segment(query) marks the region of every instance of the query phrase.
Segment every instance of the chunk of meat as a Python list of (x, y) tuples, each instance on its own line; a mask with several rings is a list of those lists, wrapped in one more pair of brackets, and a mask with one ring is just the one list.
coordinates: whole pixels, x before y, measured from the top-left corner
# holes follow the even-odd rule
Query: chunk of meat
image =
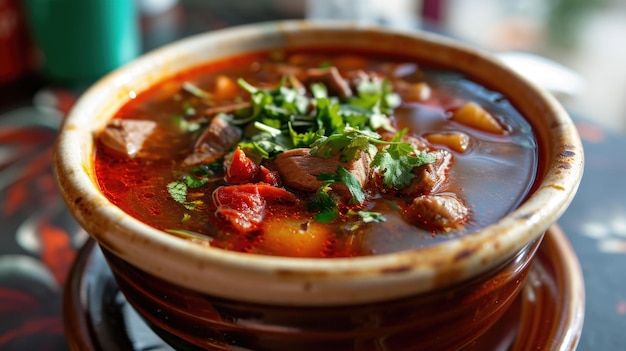
[(212, 195), (214, 203), (217, 208), (215, 213), (219, 216), (231, 223), (234, 228), (241, 232), (248, 232), (258, 230), (264, 218), (266, 207), (272, 203), (297, 203), (297, 197), (283, 188), (276, 187), (266, 184), (244, 184), (240, 185), (221, 186), (215, 189)]
[(363, 81), (367, 81), (371, 80), (373, 76), (369, 74), (363, 70), (352, 70), (354, 71), (350, 71), (346, 72), (346, 80), (348, 81), (349, 85), (352, 89), (356, 89), (358, 85), (359, 82)]
[(470, 211), (458, 198), (452, 195), (440, 194), (435, 195), (424, 195), (415, 198), (406, 211), (406, 215), (409, 220), (417, 225), (427, 228), (434, 231), (448, 231), (457, 228), (467, 221)]
[(127, 155), (132, 158), (138, 155), (145, 141), (153, 131), (156, 126), (156, 122), (145, 120), (119, 119), (112, 119), (98, 137), (104, 145), (110, 149), (114, 150)]
[(220, 113), (227, 113), (225, 114), (233, 113), (238, 110), (252, 106), (250, 102), (240, 102), (238, 103), (234, 103), (226, 105), (217, 106), (209, 107), (203, 112), (207, 116), (212, 116), (216, 115)]
[(307, 69), (307, 77), (306, 81), (309, 83), (314, 82), (319, 82), (324, 83), (329, 90), (342, 98), (352, 97), (352, 91), (348, 83), (341, 75), (339, 71), (336, 67), (329, 67), (327, 68), (313, 68)]
[(413, 172), (416, 176), (411, 182), (411, 183), (404, 191), (405, 194), (412, 197), (414, 196), (434, 193), (444, 190), (447, 185), (448, 173), (451, 167), (453, 160), (452, 154), (446, 150), (439, 150), (432, 152), (437, 159), (432, 163), (420, 166), (421, 167), (414, 168)]
[(268, 62), (263, 64), (262, 69), (265, 72), (272, 73), (276, 73), (280, 76), (294, 76), (300, 78), (305, 75), (303, 68), (297, 65), (288, 64), (284, 63)]
[(211, 163), (220, 159), (240, 141), (242, 132), (239, 128), (230, 124), (224, 119), (219, 117), (215, 117), (211, 121), (209, 125), (203, 132), (197, 140), (195, 144), (193, 153), (186, 157), (182, 164), (186, 166)]
[[(355, 177), (363, 188), (367, 182), (370, 174), (370, 158), (364, 151), (357, 159), (347, 162), (341, 162), (339, 153), (329, 158), (311, 155), (309, 148), (298, 148), (283, 152), (276, 157), (275, 161), (275, 165), (285, 186), (296, 190), (308, 192), (314, 192), (325, 183), (318, 179), (319, 175), (324, 174), (334, 174), (339, 166), (343, 167)], [(350, 196), (350, 194), (346, 186), (340, 183), (336, 183), (331, 186), (342, 195)]]

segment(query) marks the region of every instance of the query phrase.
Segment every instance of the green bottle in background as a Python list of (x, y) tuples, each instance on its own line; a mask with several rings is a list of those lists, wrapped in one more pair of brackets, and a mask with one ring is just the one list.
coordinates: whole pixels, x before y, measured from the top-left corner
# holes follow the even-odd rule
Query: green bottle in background
[(74, 87), (87, 86), (107, 73), (137, 57), (141, 51), (140, 20), (136, 2), (132, 0), (24, 0), (23, 4), (33, 38), (41, 54), (41, 72), (44, 78), (53, 84), (67, 85)]

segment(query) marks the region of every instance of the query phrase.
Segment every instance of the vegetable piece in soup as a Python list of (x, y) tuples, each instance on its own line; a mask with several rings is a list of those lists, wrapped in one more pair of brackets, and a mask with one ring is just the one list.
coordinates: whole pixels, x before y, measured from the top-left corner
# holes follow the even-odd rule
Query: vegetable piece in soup
[(127, 213), (154, 227), (189, 240), (224, 249), (257, 254), (302, 257), (344, 257), (383, 254), (431, 245), (458, 236), (469, 235), (500, 219), (520, 204), (531, 189), (537, 165), (537, 145), (529, 125), (504, 97), (452, 71), (425, 66), (409, 58), (381, 56), (374, 53), (351, 54), (326, 50), (314, 50), (297, 52), (257, 53), (210, 64), (168, 79), (142, 93), (122, 107), (99, 136), (95, 160), (97, 179), (104, 194)]

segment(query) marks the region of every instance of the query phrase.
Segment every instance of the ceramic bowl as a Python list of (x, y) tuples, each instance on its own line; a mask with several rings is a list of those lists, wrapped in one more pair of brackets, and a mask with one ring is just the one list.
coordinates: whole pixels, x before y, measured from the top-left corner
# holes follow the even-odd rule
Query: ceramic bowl
[[(216, 31), (188, 38), (150, 53), (105, 77), (83, 94), (67, 118), (59, 135), (53, 166), (62, 195), (71, 212), (102, 249), (121, 289), (129, 301), (164, 338), (181, 349), (302, 350), (415, 350), (456, 349), (470, 342), (493, 324), (518, 293), (544, 232), (566, 209), (576, 192), (583, 170), (583, 149), (573, 122), (552, 96), (521, 77), (490, 55), (443, 37), (418, 31), (401, 31), (352, 23), (288, 21), (257, 24)], [(131, 96), (180, 71), (225, 57), (263, 49), (312, 46), (336, 46), (359, 49), (374, 46), (389, 53), (407, 55), (457, 70), (507, 97), (533, 126), (539, 145), (540, 166), (530, 195), (518, 208), (497, 222), (478, 232), (424, 248), (368, 257), (329, 259), (286, 258), (239, 253), (198, 245), (157, 230), (129, 216), (106, 199), (97, 186), (94, 168), (94, 135)]]

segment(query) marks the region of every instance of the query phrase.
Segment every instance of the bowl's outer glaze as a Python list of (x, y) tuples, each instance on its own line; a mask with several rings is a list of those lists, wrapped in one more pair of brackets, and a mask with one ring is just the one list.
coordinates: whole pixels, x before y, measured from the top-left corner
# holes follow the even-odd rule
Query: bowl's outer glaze
[(450, 288), (382, 302), (343, 306), (285, 306), (251, 303), (201, 294), (164, 281), (138, 269), (105, 249), (103, 253), (119, 287), (130, 304), (162, 338), (179, 350), (228, 350), (229, 345), (248, 350), (297, 351), (318, 350), (333, 351), (354, 350), (457, 350), (469, 344), (490, 328), (508, 309), (522, 289), (532, 265), (534, 255), (541, 242), (541, 236), (525, 247), (512, 259), (488, 273), (481, 275)]
[[(398, 298), (445, 287), (488, 271), (511, 257), (540, 235), (561, 216), (574, 196), (583, 173), (583, 149), (573, 122), (554, 98), (503, 65), (490, 55), (436, 35), (415, 31), (403, 32), (361, 24), (330, 22), (287, 21), (257, 24), (221, 30), (188, 38), (150, 53), (103, 78), (83, 95), (68, 116), (59, 136), (53, 166), (63, 198), (80, 224), (106, 249), (142, 270), (189, 289), (213, 295), (252, 302), (294, 305), (326, 305), (355, 304)], [(480, 232), (433, 247), (377, 256), (342, 259), (300, 259), (254, 255), (227, 251), (198, 245), (156, 230), (132, 218), (109, 202), (99, 191), (93, 168), (94, 135), (131, 96), (181, 70), (242, 53), (285, 47), (334, 46), (345, 48), (368, 48), (407, 55), (461, 71), (490, 88), (502, 92), (534, 127), (539, 143), (540, 167), (533, 193), (517, 210)]]

